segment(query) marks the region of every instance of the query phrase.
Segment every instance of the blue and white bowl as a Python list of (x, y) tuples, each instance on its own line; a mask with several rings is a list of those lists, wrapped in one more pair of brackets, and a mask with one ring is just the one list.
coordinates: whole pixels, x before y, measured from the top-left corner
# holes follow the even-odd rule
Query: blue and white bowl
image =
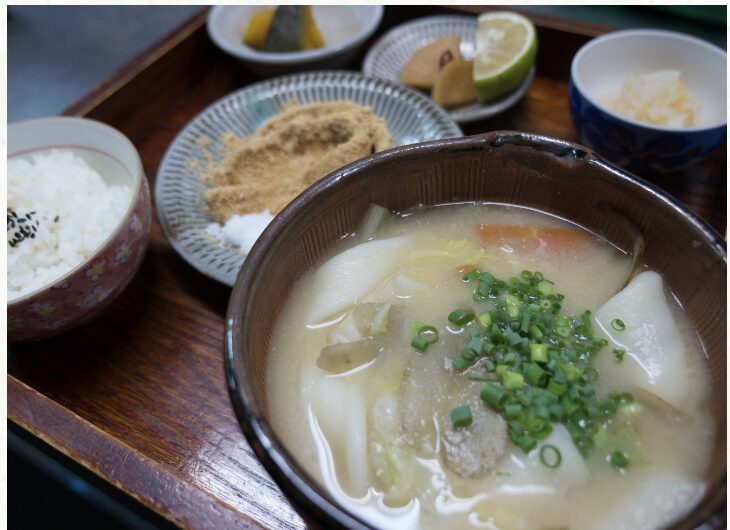
[[(665, 173), (680, 170), (700, 161), (727, 140), (727, 55), (725, 51), (702, 40), (678, 33), (653, 30), (628, 30), (610, 33), (592, 40), (581, 48), (572, 61), (569, 95), (571, 116), (581, 142), (591, 147), (614, 162), (637, 173)], [(618, 115), (601, 102), (601, 97), (618, 91), (629, 76), (648, 73), (667, 69), (681, 70), (683, 84), (700, 105), (699, 116), (700, 126), (685, 128), (652, 125)]]

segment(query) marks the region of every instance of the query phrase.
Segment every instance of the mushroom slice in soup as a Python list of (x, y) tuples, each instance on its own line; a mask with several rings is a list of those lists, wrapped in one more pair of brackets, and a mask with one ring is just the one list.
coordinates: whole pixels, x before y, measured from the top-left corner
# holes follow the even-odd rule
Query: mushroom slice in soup
[(351, 313), (347, 318), (330, 336), (330, 345), (322, 349), (316, 363), (318, 367), (330, 373), (342, 373), (359, 367), (377, 358), (390, 342), (397, 339), (401, 334), (404, 320), (401, 309), (390, 304), (365, 303), (356, 305)]
[(484, 475), (495, 468), (503, 457), (507, 443), (507, 431), (506, 422), (496, 413), (487, 407), (477, 399), (473, 399), (468, 403), (473, 417), (471, 425), (461, 427), (457, 427), (453, 425), (449, 414), (442, 416), (440, 430), (441, 441), (443, 446), (446, 467), (463, 477), (476, 477)]

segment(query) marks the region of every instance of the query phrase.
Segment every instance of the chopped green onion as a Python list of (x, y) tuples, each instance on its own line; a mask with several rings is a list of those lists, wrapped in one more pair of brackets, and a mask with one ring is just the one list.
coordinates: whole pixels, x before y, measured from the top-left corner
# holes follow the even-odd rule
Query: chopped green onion
[(504, 374), (503, 381), (504, 387), (509, 390), (515, 390), (524, 387), (524, 378), (522, 374), (516, 372), (508, 371)]
[(452, 364), (453, 368), (458, 371), (462, 371), (469, 367), (473, 363), (461, 356), (453, 359)]
[(461, 357), (462, 357), (466, 360), (472, 362), (476, 359), (477, 355), (475, 351), (473, 350), (468, 348), (464, 348), (460, 353)]
[(469, 405), (463, 405), (455, 408), (451, 411), (450, 415), (453, 426), (455, 428), (465, 427), (471, 425), (473, 420), (471, 410)]
[[(538, 439), (543, 439), (547, 437), (552, 431), (552, 427), (549, 421), (545, 418), (540, 417), (536, 417), (528, 421), (527, 427), (530, 435)], [(549, 416), (546, 409), (545, 416)]]
[(620, 451), (614, 451), (609, 457), (609, 461), (612, 466), (619, 469), (623, 469), (627, 468), (630, 464), (630, 460), (626, 454)]
[(563, 372), (565, 376), (568, 381), (573, 381), (577, 379), (580, 375), (580, 371), (573, 364), (569, 363), (563, 363), (561, 366)]
[(511, 317), (515, 317), (519, 316), (520, 312), (520, 307), (521, 303), (518, 297), (514, 295), (508, 295), (505, 300), (507, 307), (508, 312)]
[(621, 319), (617, 318), (616, 318), (611, 321), (611, 325), (614, 329), (618, 331), (622, 331), (625, 330), (625, 324)]
[(476, 355), (481, 355), (483, 348), (484, 344), (482, 339), (475, 337), (468, 342), (466, 348), (470, 349), (475, 352)]
[(536, 440), (531, 436), (526, 434), (513, 441), (515, 444), (522, 449), (525, 453), (529, 453), (533, 449), (536, 447)]
[(624, 403), (633, 403), (635, 400), (632, 394), (628, 392), (624, 392), (619, 395)]
[(622, 349), (614, 349), (613, 351), (614, 357), (617, 363), (621, 363), (623, 360), (626, 352)]
[(500, 410), (508, 399), (509, 397), (508, 393), (502, 388), (492, 383), (486, 383), (480, 393), (480, 398), (493, 408)]
[(548, 283), (544, 281), (541, 281), (537, 286), (537, 290), (539, 291), (545, 296), (549, 295), (553, 293), (552, 289)]
[(506, 472), (501, 470), (497, 470), (495, 473), (496, 476), (501, 477), (508, 477), (512, 475), (508, 472)]
[(515, 419), (519, 417), (523, 409), (523, 407), (518, 403), (514, 403), (506, 405), (505, 410), (505, 415), (510, 419)]
[(548, 357), (547, 352), (548, 348), (547, 344), (532, 343), (529, 345), (530, 351), (530, 357), (531, 361), (536, 362), (546, 363), (548, 361)]
[[(619, 393), (611, 394), (604, 398), (598, 396), (594, 385), (599, 373), (592, 365), (593, 358), (608, 344), (607, 340), (594, 335), (591, 311), (585, 311), (577, 316), (560, 314), (565, 295), (554, 292), (555, 284), (538, 272), (523, 271), (506, 282), (478, 269), (464, 273), (464, 281), (479, 281), (471, 287), (475, 302), (489, 305), (477, 318), (469, 309), (459, 309), (448, 315), (449, 323), (465, 326), (478, 319), (478, 326), (468, 326), (466, 335), (468, 343), (452, 361), (455, 371), (464, 371), (483, 357), (487, 377), (473, 379), (486, 382), (479, 396), (508, 422), (509, 439), (527, 453), (552, 432), (554, 423), (562, 423), (568, 431), (576, 448), (585, 456), (598, 442), (602, 429), (611, 424), (611, 419), (620, 406), (627, 408), (633, 404)], [(551, 447), (542, 451), (549, 465), (560, 459)], [(616, 318), (613, 327), (626, 328), (622, 321)], [(432, 334), (426, 330), (419, 338), (432, 339)], [(625, 352), (614, 351), (617, 361)], [(473, 375), (467, 372), (465, 376), (471, 379)]]
[(547, 389), (548, 391), (557, 396), (562, 396), (566, 390), (566, 386), (562, 384), (557, 383), (554, 379), (551, 379), (548, 384)]
[(543, 386), (547, 378), (547, 373), (538, 365), (533, 363), (529, 363), (524, 371), (525, 378), (530, 385), (534, 387), (537, 386)]
[(522, 317), (522, 319), (520, 327), (520, 331), (524, 334), (528, 333), (532, 319), (530, 314), (527, 312), (525, 312)]
[(416, 336), (412, 339), (411, 346), (420, 351), (425, 352), (429, 345), (433, 344), (439, 340), (438, 330), (433, 326), (427, 325), (420, 323), (414, 323), (412, 327), (416, 334)]
[(562, 461), (562, 457), (561, 453), (557, 447), (551, 444), (546, 444), (541, 447), (539, 455), (541, 463), (547, 467), (552, 469), (556, 468), (560, 465)]
[(490, 313), (486, 312), (479, 315), (478, 319), (482, 325), (486, 328), (489, 328), (492, 324), (492, 319)]
[(479, 285), (476, 291), (476, 294), (482, 297), (486, 297), (490, 294), (491, 290), (491, 287), (486, 283), (482, 281), (480, 281)]
[(414, 336), (411, 342), (411, 346), (421, 352), (425, 352), (430, 344), (424, 339), (418, 336)]
[(473, 321), (475, 315), (472, 311), (461, 309), (453, 311), (448, 315), (448, 320), (456, 325), (463, 326)]

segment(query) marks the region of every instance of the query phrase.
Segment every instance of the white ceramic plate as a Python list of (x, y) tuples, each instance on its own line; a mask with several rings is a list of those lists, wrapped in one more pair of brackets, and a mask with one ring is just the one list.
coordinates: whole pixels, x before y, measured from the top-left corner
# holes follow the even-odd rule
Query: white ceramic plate
[(213, 141), (207, 148), (214, 153), (218, 151), (220, 134), (227, 132), (242, 136), (250, 135), (263, 123), (278, 114), (287, 101), (296, 100), (303, 104), (336, 100), (349, 100), (372, 107), (375, 114), (384, 117), (396, 146), (459, 136), (463, 134), (456, 123), (443, 110), (422, 94), (391, 82), (365, 77), (356, 72), (322, 71), (281, 77), (248, 86), (219, 100), (200, 113), (177, 135), (164, 156), (157, 175), (155, 190), (155, 202), (159, 220), (167, 239), (179, 254), (200, 272), (225, 284), (232, 286), (245, 257), (238, 247), (220, 242), (206, 233), (207, 226), (213, 222), (205, 203), (204, 192), (208, 184), (199, 178), (190, 162), (205, 165), (205, 154), (199, 143), (201, 139)]
[[(363, 74), (399, 83), (401, 72), (415, 51), (438, 38), (454, 35), (461, 35), (460, 51), (463, 58), (470, 61), (475, 55), (475, 36), (477, 25), (477, 17), (459, 16), (434, 16), (420, 19), (395, 27), (379, 39), (368, 51), (363, 64)], [(460, 123), (466, 123), (487, 118), (503, 112), (511, 107), (521, 99), (529, 87), (534, 77), (534, 66), (518, 89), (499, 101), (485, 105), (474, 103), (447, 111), (450, 117)]]

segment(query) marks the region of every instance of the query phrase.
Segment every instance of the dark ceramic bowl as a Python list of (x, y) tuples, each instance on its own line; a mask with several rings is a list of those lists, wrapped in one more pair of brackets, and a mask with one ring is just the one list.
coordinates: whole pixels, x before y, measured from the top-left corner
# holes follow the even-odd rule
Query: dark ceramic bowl
[[(582, 47), (574, 57), (571, 68), (569, 97), (572, 120), (581, 141), (612, 161), (638, 174), (666, 173), (680, 170), (699, 162), (727, 140), (726, 114), (727, 86), (726, 80), (727, 56), (725, 51), (704, 41), (679, 33), (654, 30), (628, 30), (610, 33), (592, 40)], [(700, 108), (701, 126), (687, 128), (652, 125), (618, 115), (601, 102), (601, 97), (618, 90), (629, 76), (667, 69), (679, 70), (688, 92), (696, 98)]]
[(272, 428), (268, 418), (266, 374), (270, 340), (276, 320), (301, 274), (315, 265), (345, 235), (356, 229), (370, 204), (375, 203), (394, 210), (459, 201), (491, 201), (528, 206), (565, 217), (601, 235), (620, 248), (628, 251), (637, 229), (645, 239), (645, 260), (650, 268), (662, 274), (681, 303), (706, 348), (712, 380), (712, 409), (717, 428), (717, 437), (705, 478), (708, 488), (705, 496), (693, 511), (671, 529), (694, 529), (724, 513), (726, 472), (726, 247), (722, 238), (686, 208), (649, 183), (611, 165), (579, 145), (525, 133), (497, 132), (483, 135), (404, 146), (368, 157), (337, 170), (307, 189), (276, 217), (249, 254), (234, 286), (228, 309), (225, 343), (226, 370), (230, 395), (244, 434), (263, 465), (306, 520), (313, 525), (328, 528), (367, 528), (366, 524), (342, 508), (294, 460)]

